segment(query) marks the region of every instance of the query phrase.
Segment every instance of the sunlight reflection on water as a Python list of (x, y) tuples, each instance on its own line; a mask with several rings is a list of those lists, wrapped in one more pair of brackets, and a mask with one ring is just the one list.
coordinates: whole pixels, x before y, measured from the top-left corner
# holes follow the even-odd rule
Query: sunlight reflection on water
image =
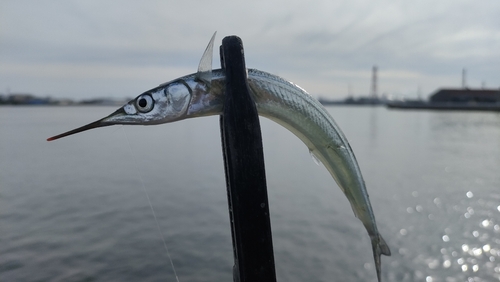
[[(500, 259), (500, 227), (498, 220), (500, 210), (497, 206), (499, 195), (492, 195), (486, 199), (476, 197), (472, 191), (467, 191), (458, 205), (437, 197), (430, 201), (424, 199), (414, 206), (406, 207), (408, 215), (426, 217), (430, 221), (438, 221), (437, 226), (443, 226), (440, 236), (442, 243), (436, 242), (430, 246), (430, 252), (413, 252), (403, 247), (398, 250), (401, 256), (410, 258), (417, 264), (426, 265), (429, 270), (425, 279), (427, 281), (461, 281), (465, 280), (472, 281), (488, 281), (500, 279), (500, 268), (497, 263)], [(420, 240), (428, 240), (427, 236), (423, 238), (411, 236), (416, 227), (411, 225), (399, 230), (399, 236), (403, 237), (410, 236), (408, 241)], [(458, 228), (452, 224), (453, 219), (459, 222), (462, 228)], [(420, 196), (414, 190), (410, 195), (416, 199)], [(425, 275), (424, 272), (415, 272), (416, 278)], [(413, 244), (421, 247), (425, 242)], [(448, 221), (449, 225), (440, 225)], [(395, 268), (399, 263), (392, 263)]]

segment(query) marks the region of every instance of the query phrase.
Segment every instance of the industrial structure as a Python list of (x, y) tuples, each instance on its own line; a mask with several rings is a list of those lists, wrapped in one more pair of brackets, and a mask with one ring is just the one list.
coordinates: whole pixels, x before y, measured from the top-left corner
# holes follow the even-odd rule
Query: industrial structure
[(440, 89), (430, 96), (429, 102), (438, 102), (461, 103), (500, 103), (500, 89), (474, 89), (464, 88), (462, 89)]

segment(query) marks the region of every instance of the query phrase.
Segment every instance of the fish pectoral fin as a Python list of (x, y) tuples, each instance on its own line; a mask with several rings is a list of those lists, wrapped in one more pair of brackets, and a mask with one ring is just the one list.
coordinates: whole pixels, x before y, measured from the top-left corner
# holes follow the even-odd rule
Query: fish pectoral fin
[(391, 252), (388, 246), (385, 241), (379, 233), (377, 236), (372, 237), (371, 241), (373, 252), (376, 269), (378, 281), (380, 282), (381, 280), (381, 258), (380, 258), (382, 254), (387, 256), (391, 256)]

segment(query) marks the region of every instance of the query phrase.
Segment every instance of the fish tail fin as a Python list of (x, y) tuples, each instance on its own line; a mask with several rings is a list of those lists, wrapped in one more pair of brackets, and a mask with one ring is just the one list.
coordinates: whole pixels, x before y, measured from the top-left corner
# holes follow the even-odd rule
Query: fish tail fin
[(391, 256), (391, 252), (388, 246), (385, 241), (380, 234), (375, 235), (377, 236), (372, 237), (371, 241), (375, 263), (377, 273), (377, 277), (379, 282), (381, 281), (381, 258), (380, 258), (382, 254), (387, 256)]

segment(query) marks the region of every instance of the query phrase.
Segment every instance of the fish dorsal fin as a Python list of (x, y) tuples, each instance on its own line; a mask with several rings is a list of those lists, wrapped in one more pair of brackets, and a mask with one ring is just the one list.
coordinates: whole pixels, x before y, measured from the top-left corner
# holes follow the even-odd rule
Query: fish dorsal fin
[(215, 32), (212, 37), (205, 50), (199, 64), (198, 69), (196, 76), (203, 81), (210, 83), (211, 81), (212, 66), (213, 48), (214, 40), (217, 32)]

